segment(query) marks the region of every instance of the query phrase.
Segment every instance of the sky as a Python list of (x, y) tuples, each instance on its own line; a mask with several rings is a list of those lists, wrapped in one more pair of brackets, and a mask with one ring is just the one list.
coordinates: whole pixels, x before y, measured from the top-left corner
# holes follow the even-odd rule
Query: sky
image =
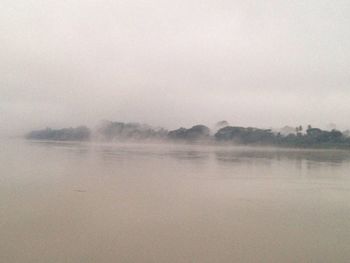
[(105, 119), (118, 121), (147, 123), (168, 128), (187, 127), (200, 123), (210, 126), (221, 120), (227, 120), (231, 125), (265, 127), (295, 126), (300, 124), (324, 127), (329, 123), (335, 123), (339, 129), (350, 128), (350, 0), (305, 0), (301, 1), (269, 0), (147, 0), (98, 0), (1, 0), (0, 8), (0, 134), (19, 133), (35, 128), (85, 125), (92, 126)]

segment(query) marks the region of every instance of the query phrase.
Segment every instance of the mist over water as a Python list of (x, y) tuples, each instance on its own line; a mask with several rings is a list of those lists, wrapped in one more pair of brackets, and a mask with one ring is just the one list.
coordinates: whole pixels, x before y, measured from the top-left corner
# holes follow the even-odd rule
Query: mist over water
[(113, 144), (38, 142), (15, 140), (1, 141), (0, 161), (0, 258), (2, 262), (30, 263), (65, 262), (239, 262), (347, 262), (350, 257), (350, 202), (350, 180), (348, 174), (350, 166), (350, 153), (345, 151), (287, 150), (282, 149), (158, 144)]
[[(296, 150), (236, 146), (232, 144), (350, 149), (350, 88), (350, 0), (261, 1), (253, 0), (149, 0), (80, 0), (58, 1), (36, 0), (0, 0), (0, 263), (216, 263), (241, 263), (350, 262), (350, 152), (337, 150)], [(38, 141), (20, 140), (18, 136)]]

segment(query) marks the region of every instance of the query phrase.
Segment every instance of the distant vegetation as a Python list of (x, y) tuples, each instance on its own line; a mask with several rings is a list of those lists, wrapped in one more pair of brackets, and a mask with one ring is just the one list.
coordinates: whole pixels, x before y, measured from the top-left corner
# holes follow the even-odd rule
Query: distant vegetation
[(223, 144), (260, 145), (281, 146), (285, 147), (316, 148), (350, 148), (350, 144), (349, 131), (341, 132), (334, 129), (330, 131), (322, 130), (318, 128), (314, 128), (309, 125), (304, 132), (302, 125), (295, 128), (286, 126), (278, 131), (273, 131), (270, 129), (262, 129), (251, 127), (246, 127), (228, 126), (227, 121), (221, 121), (215, 125), (216, 132), (212, 133), (210, 129), (204, 125), (196, 125), (190, 128), (181, 128), (169, 131), (162, 128), (156, 128), (145, 124), (135, 123), (129, 123), (105, 121), (97, 128), (93, 131), (86, 127), (82, 126), (75, 128), (53, 129), (49, 128), (42, 130), (33, 131), (26, 135), (26, 139), (43, 140), (76, 141), (84, 141), (92, 139), (99, 141), (106, 141), (110, 142), (115, 141), (131, 140), (136, 141), (146, 140), (169, 141), (196, 142), (215, 142)]
[(48, 140), (69, 141), (85, 141), (90, 139), (91, 133), (90, 129), (84, 126), (79, 126), (81, 127), (74, 128), (54, 129), (48, 128), (41, 130), (36, 130), (29, 133), (26, 136), (27, 139), (42, 140)]
[(210, 129), (207, 127), (203, 125), (196, 125), (191, 128), (188, 129), (184, 128), (180, 128), (176, 130), (170, 131), (167, 135), (169, 139), (176, 140), (194, 141), (203, 140), (208, 140), (210, 136)]
[(100, 140), (108, 141), (129, 140), (141, 140), (162, 139), (168, 135), (168, 131), (162, 128), (155, 128), (145, 124), (135, 123), (131, 123), (115, 122), (105, 121), (97, 130), (95, 136)]
[(271, 130), (260, 129), (256, 128), (252, 128), (236, 127), (228, 126), (223, 128), (219, 129), (215, 135), (215, 139), (218, 141), (230, 141), (239, 144), (271, 144), (277, 141), (280, 137), (279, 135), (275, 135)]
[(275, 146), (298, 147), (323, 147), (339, 148), (350, 147), (350, 138), (345, 135), (341, 132), (337, 130), (326, 131), (318, 128), (312, 128), (310, 125), (304, 134), (302, 131), (302, 126), (295, 127), (295, 132), (283, 135), (281, 132), (273, 132), (268, 129), (233, 127), (229, 126), (221, 129), (215, 134), (215, 138), (217, 141), (232, 142), (239, 144), (250, 145), (270, 145)]

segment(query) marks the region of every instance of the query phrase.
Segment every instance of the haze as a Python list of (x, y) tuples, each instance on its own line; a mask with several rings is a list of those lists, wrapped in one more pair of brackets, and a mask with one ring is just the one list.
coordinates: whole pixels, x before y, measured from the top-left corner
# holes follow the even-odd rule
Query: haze
[(235, 1), (231, 0), (201, 1), (190, 0), (184, 1), (153, 0), (149, 1), (87, 1), (1, 0), (0, 8), (0, 122), (3, 134), (21, 133), (30, 129), (47, 126), (94, 125), (102, 119), (142, 122), (172, 128), (200, 123), (209, 125), (224, 119), (235, 125), (249, 125), (261, 127), (278, 127), (286, 125), (309, 124), (322, 127), (331, 122), (336, 123), (338, 128), (348, 128), (347, 117), (350, 113), (349, 97), (350, 39), (350, 2), (317, 0), (307, 1)]

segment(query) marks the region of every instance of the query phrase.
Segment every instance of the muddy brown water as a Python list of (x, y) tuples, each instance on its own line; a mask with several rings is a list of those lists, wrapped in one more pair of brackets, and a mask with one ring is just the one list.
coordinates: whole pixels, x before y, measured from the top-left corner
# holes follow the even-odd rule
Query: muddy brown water
[(32, 142), (21, 140), (2, 140), (0, 150), (0, 263), (46, 263), (173, 262), (350, 262), (350, 151), (317, 151), (178, 145), (142, 144), (112, 144)]

